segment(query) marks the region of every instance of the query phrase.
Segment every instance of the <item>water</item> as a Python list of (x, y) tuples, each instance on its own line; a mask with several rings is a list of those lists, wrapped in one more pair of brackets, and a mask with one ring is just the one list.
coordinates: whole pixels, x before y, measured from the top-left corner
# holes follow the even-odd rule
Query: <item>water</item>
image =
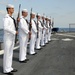
[(0, 29), (0, 42), (3, 42), (3, 29)]
[[(59, 32), (65, 32), (74, 31), (75, 33), (75, 28), (69, 28), (71, 29), (67, 28), (59, 28)], [(0, 29), (0, 42), (3, 42), (3, 29)]]
[(75, 32), (75, 28), (69, 28), (71, 29), (67, 28), (59, 28), (59, 32)]

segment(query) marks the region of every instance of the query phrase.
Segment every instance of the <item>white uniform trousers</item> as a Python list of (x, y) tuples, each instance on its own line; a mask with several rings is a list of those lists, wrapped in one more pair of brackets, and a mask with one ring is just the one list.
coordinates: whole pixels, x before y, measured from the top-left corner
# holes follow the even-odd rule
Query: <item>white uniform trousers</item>
[(33, 33), (31, 35), (30, 46), (29, 50), (29, 54), (35, 54), (35, 47), (36, 35), (37, 34)]
[(28, 34), (23, 35), (25, 36), (21, 35), (23, 36), (20, 35), (19, 37), (20, 45), (20, 50), (19, 57), (19, 61), (23, 61), (28, 58), (26, 58), (27, 52), (27, 48), (28, 38)]
[(45, 32), (45, 43), (48, 43), (48, 33), (46, 29)]
[(50, 29), (48, 36), (48, 41), (51, 41), (51, 31)]
[(4, 36), (4, 55), (3, 59), (4, 57), (3, 62), (3, 72), (6, 73), (11, 72), (13, 70), (12, 66), (12, 62), (13, 52), (14, 44), (15, 36), (12, 37), (14, 38), (9, 39), (11, 38), (5, 38)]
[(45, 39), (44, 41), (45, 35), (45, 31), (44, 29), (42, 34), (41, 41), (41, 46), (44, 46), (45, 44)]
[(38, 39), (36, 36), (36, 49), (40, 49), (41, 48), (40, 43), (41, 43), (41, 39), (42, 31), (39, 31), (38, 35)]

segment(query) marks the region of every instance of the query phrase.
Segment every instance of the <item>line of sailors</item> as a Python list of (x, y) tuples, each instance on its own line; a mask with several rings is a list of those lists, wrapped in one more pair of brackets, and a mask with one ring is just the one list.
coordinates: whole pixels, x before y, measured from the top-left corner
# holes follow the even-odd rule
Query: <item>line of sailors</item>
[[(27, 9), (23, 9), (22, 12), (22, 16), (18, 19), (19, 23), (18, 32), (15, 30), (14, 19), (12, 15), (14, 12), (14, 6), (10, 4), (8, 4), (6, 8), (7, 12), (7, 13), (3, 20), (4, 26), (4, 50), (3, 65), (3, 72), (4, 74), (13, 75), (13, 72), (17, 72), (17, 70), (13, 68), (12, 69), (12, 64), (13, 50), (15, 42), (15, 35), (18, 34), (19, 36), (20, 49), (19, 52), (19, 62), (21, 63), (25, 63), (30, 59), (27, 59), (27, 53), (32, 54), (30, 55), (34, 55), (37, 54), (35, 50), (37, 50), (35, 49), (39, 50), (43, 47), (41, 46), (45, 46), (50, 40), (51, 42), (51, 32), (52, 28), (51, 23), (51, 19), (46, 17), (45, 19), (45, 17), (40, 15), (39, 13), (38, 16), (38, 24), (35, 20), (35, 19), (37, 16), (33, 11), (32, 14), (31, 21), (32, 27), (30, 32), (29, 29), (29, 22), (26, 17), (28, 16), (28, 12)], [(29, 49), (27, 50), (28, 41), (29, 39), (29, 35), (31, 35), (30, 43), (29, 45)], [(37, 28), (37, 24), (38, 26), (38, 31)], [(37, 31), (38, 33), (38, 38), (37, 35)]]

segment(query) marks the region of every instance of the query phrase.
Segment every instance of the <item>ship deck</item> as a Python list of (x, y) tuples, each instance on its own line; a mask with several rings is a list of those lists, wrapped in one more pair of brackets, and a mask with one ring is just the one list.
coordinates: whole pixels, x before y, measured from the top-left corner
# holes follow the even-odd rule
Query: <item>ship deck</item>
[[(41, 48), (43, 49), (40, 50), (36, 50), (37, 54), (38, 55), (32, 56), (34, 55), (27, 55), (27, 56), (29, 60), (27, 63), (19, 63), (18, 59), (19, 55), (19, 48), (15, 50), (14, 50), (13, 65), (14, 68), (18, 69), (18, 72), (14, 73), (14, 75), (75, 75), (75, 33), (55, 33), (57, 34), (53, 34), (52, 37), (52, 41), (45, 45), (47, 46)], [(3, 59), (3, 55), (0, 55), (0, 75), (4, 75), (2, 72)]]

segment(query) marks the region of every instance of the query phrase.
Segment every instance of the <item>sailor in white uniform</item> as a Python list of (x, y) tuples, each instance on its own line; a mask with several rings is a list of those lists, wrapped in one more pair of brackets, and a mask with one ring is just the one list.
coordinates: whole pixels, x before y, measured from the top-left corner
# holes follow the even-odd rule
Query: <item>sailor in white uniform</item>
[(38, 16), (38, 38), (36, 38), (36, 49), (39, 50), (41, 49), (41, 45), (40, 47), (41, 43), (40, 45), (41, 41), (42, 33), (43, 28), (40, 21), (41, 17), (41, 15), (40, 14), (36, 15)]
[(48, 23), (49, 27), (49, 31), (48, 36), (48, 41), (51, 41), (51, 19), (50, 18), (48, 19), (49, 25)]
[(43, 26), (42, 32), (42, 34), (41, 37), (42, 35), (41, 40), (41, 46), (45, 46), (45, 38), (44, 40), (45, 36), (45, 20), (44, 16), (41, 17), (42, 19), (41, 23), (42, 21), (42, 28)]
[(36, 25), (34, 20), (35, 16), (35, 13), (33, 11), (32, 14), (31, 19), (32, 17), (31, 24), (32, 24), (31, 33), (30, 45), (29, 50), (29, 54), (33, 55), (37, 54), (35, 51), (35, 43), (36, 39), (37, 31)]
[(17, 70), (12, 68), (12, 63), (13, 51), (15, 39), (15, 34), (18, 34), (18, 32), (16, 31), (14, 22), (12, 14), (14, 13), (14, 6), (10, 4), (8, 4), (6, 8), (7, 12), (7, 13), (3, 20), (4, 26), (4, 52), (3, 65), (3, 73), (10, 75), (13, 75), (12, 71), (13, 72), (17, 72)]
[(28, 13), (27, 9), (23, 9), (22, 11), (22, 15), (20, 19), (19, 26), (19, 36), (20, 46), (19, 59), (20, 62), (25, 62), (25, 63), (30, 59), (27, 59), (27, 55), (26, 57), (27, 53), (27, 46), (29, 35), (31, 32), (29, 32), (29, 28), (28, 23), (26, 18), (28, 14)]
[(49, 43), (48, 42), (48, 18), (46, 16), (45, 21), (46, 21), (45, 24), (45, 44)]

